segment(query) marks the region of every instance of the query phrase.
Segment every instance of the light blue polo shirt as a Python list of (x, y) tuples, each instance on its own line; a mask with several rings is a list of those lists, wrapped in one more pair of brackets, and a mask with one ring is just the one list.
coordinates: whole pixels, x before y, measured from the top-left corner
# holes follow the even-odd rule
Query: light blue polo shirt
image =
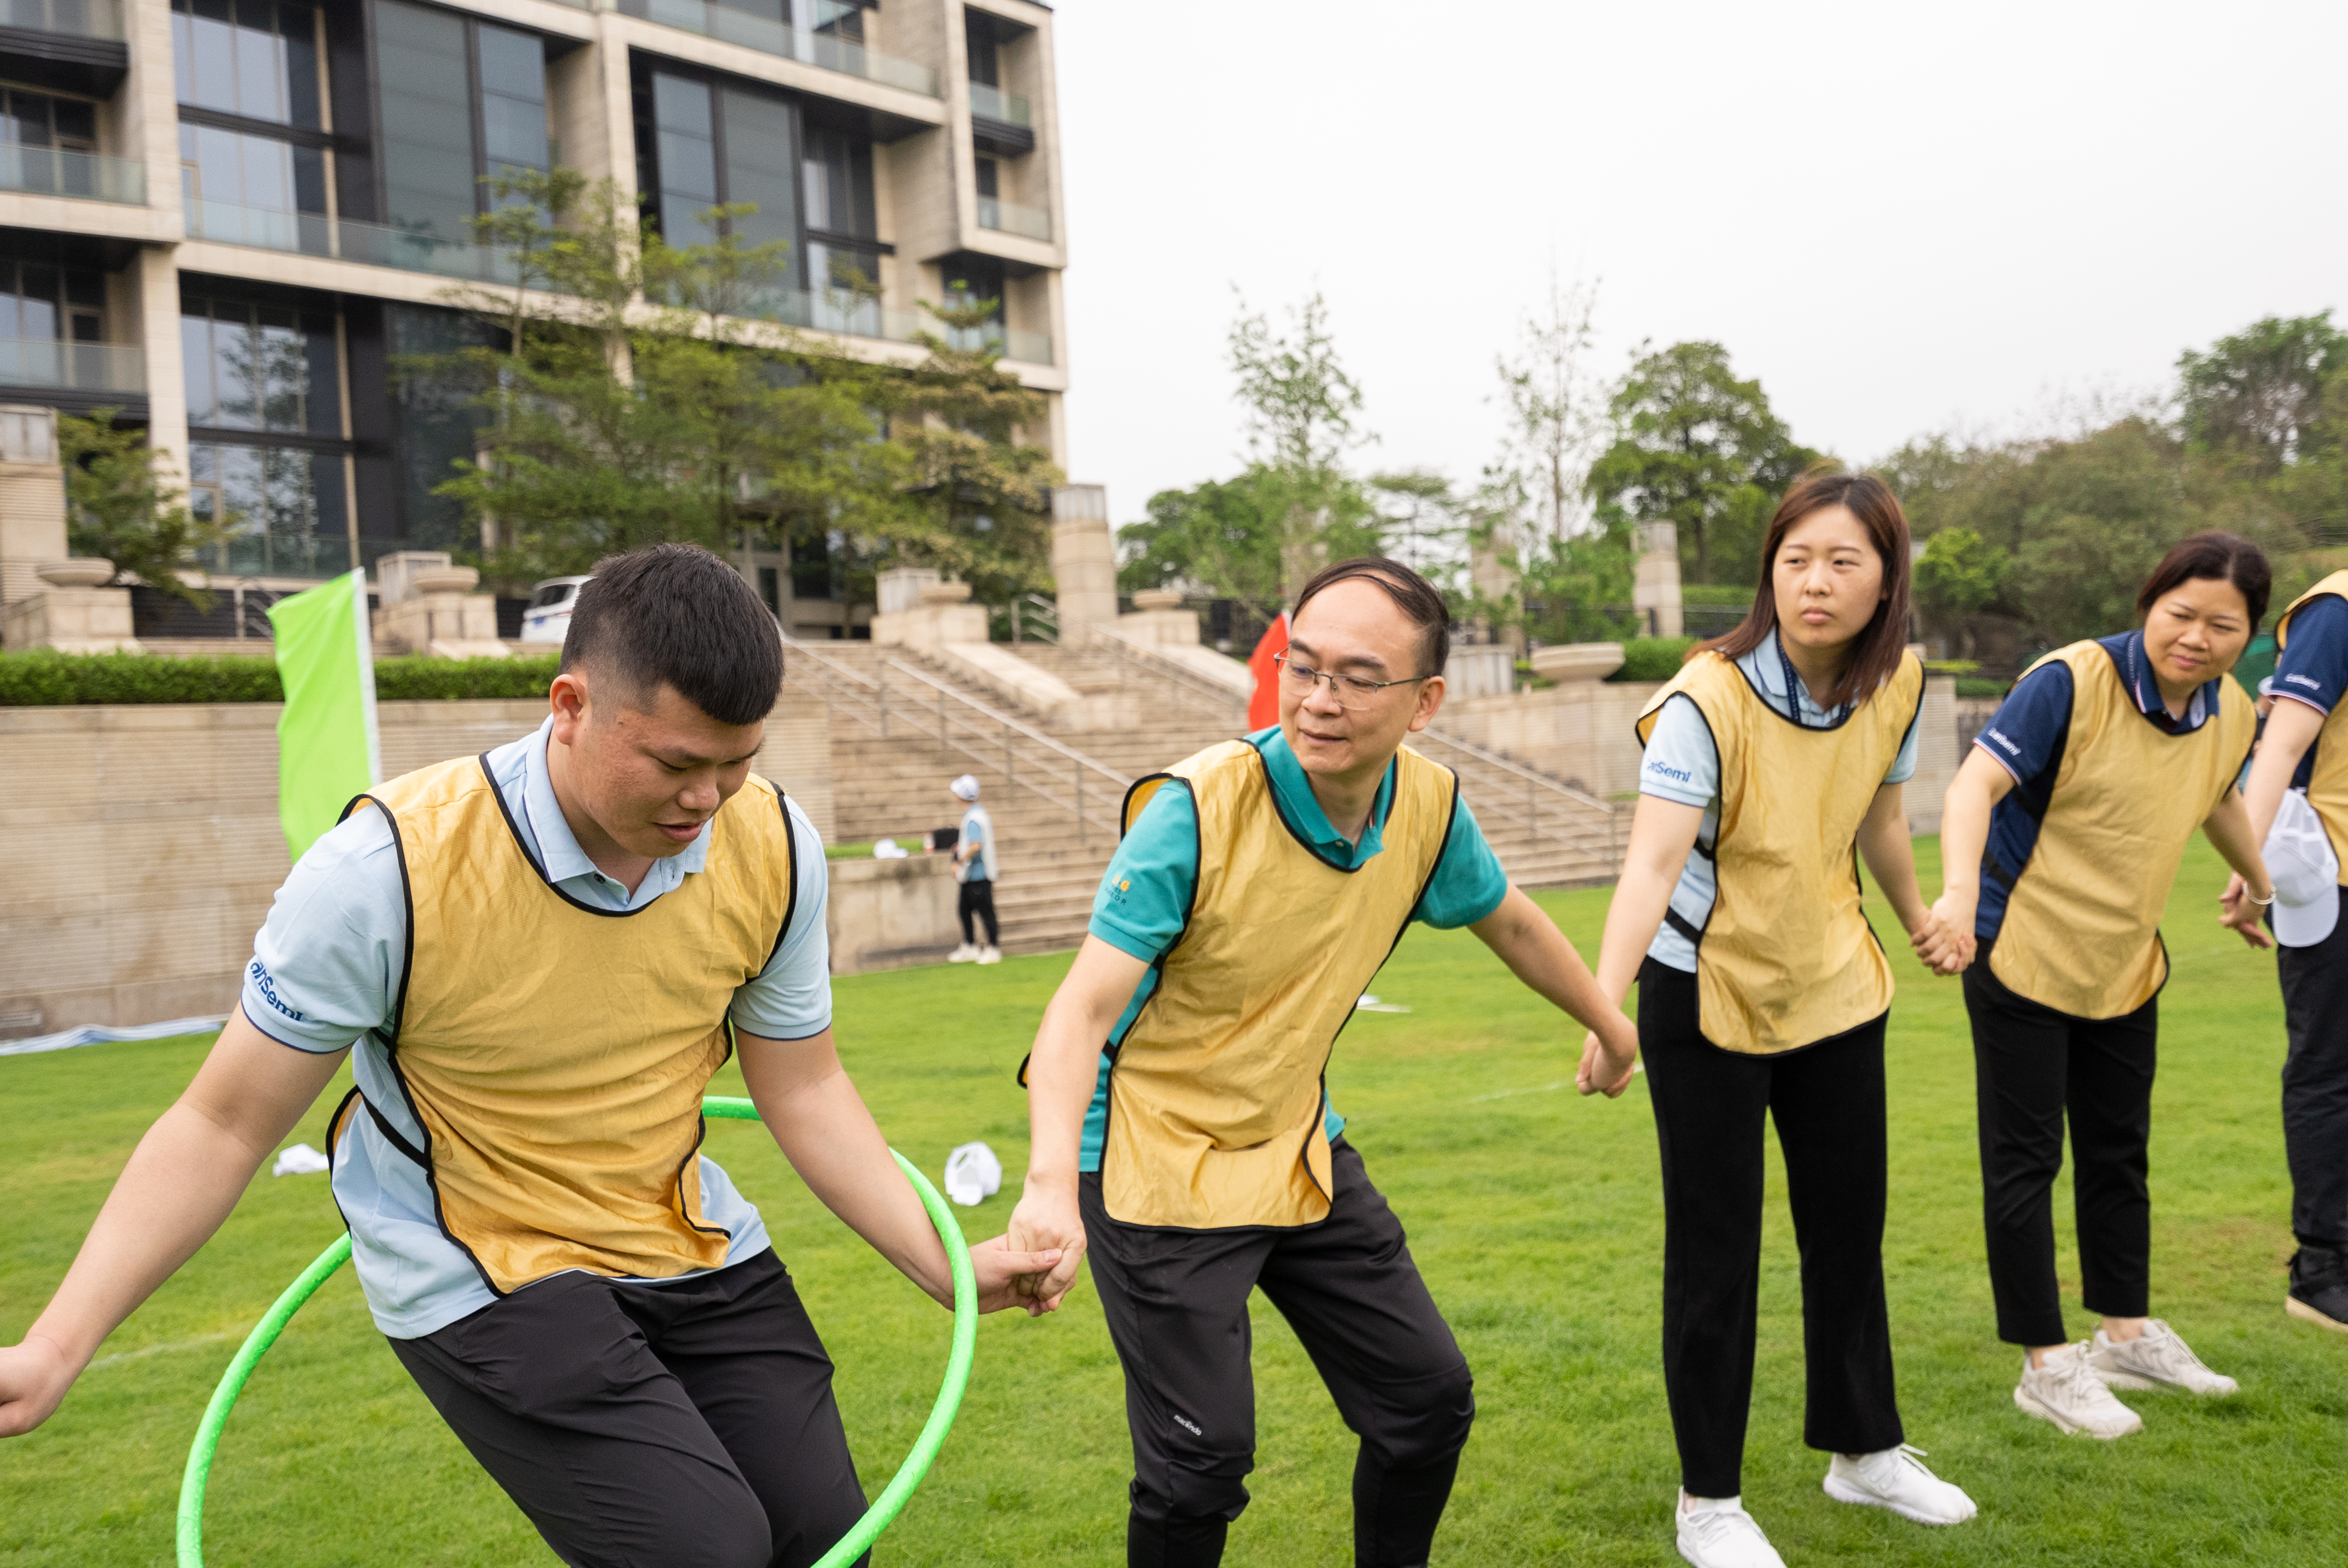
[[(393, 1075), (377, 1030), (390, 1021), (407, 955), (407, 897), (390, 825), (380, 810), (356, 813), (314, 842), (280, 889), (244, 975), (241, 1009), (258, 1029), (289, 1047), (313, 1052), (353, 1051), (353, 1073), (368, 1102), (417, 1147), (424, 1142)], [(335, 1198), (351, 1231), (355, 1267), (377, 1327), (396, 1339), (425, 1336), (495, 1301), (479, 1270), (440, 1228), (426, 1175), (363, 1112), (348, 1121), (332, 1177)], [(613, 910), (642, 908), (705, 866), (709, 828), (679, 854), (655, 860), (633, 896), (589, 860), (561, 814), (546, 765), (551, 721), (537, 732), (489, 753), (488, 766), (527, 851), (561, 891), (579, 902)], [(730, 1013), (739, 1029), (773, 1040), (802, 1039), (830, 1025), (826, 868), (821, 839), (795, 802), (786, 802), (797, 858), (798, 898), (788, 928), (763, 972), (736, 992)], [(730, 1232), (727, 1265), (752, 1258), (769, 1245), (760, 1215), (705, 1154), (698, 1161), (705, 1224)]]
[[(1123, 839), (1099, 886), (1088, 928), (1092, 935), (1153, 967), (1145, 974), (1110, 1038), (1120, 1042), (1158, 983), (1157, 962), (1177, 943), (1186, 927), (1198, 870), (1197, 812), (1187, 784), (1178, 779), (1161, 784)], [(1392, 807), (1397, 764), (1390, 762), (1358, 842), (1348, 841), (1331, 825), (1303, 768), (1277, 725), (1245, 737), (1259, 748), (1281, 814), (1323, 857), (1346, 867), (1359, 867), (1383, 851), (1382, 831)], [(1484, 919), (1498, 908), (1509, 890), (1508, 879), (1462, 795), (1456, 795), (1451, 830), (1441, 857), (1412, 918), (1439, 929), (1457, 928)], [(1081, 1137), (1079, 1171), (1098, 1171), (1106, 1128), (1110, 1058), (1105, 1051)], [(1334, 1142), (1345, 1124), (1331, 1108), (1326, 1113), (1326, 1134)]]
[[(1720, 759), (1711, 730), (1691, 697), (1681, 692), (1667, 701), (1656, 717), (1643, 753), (1639, 792), (1704, 809), (1697, 842), (1705, 847), (1716, 844), (1718, 832)], [(1773, 641), (1735, 661), (1754, 688), (1775, 709), (1813, 728), (1833, 727), (1849, 717), (1854, 705), (1845, 704), (1830, 713), (1819, 706), (1797, 678), (1789, 697), (1781, 648)], [(1692, 849), (1670, 901), (1670, 907), (1699, 932), (1706, 925), (1716, 896), (1715, 868), (1710, 855)], [(1695, 946), (1668, 921), (1660, 927), (1646, 956), (1673, 968), (1692, 974), (1698, 968)], [(1919, 731), (1912, 719), (1883, 784), (1904, 784), (1913, 777), (1918, 765)]]

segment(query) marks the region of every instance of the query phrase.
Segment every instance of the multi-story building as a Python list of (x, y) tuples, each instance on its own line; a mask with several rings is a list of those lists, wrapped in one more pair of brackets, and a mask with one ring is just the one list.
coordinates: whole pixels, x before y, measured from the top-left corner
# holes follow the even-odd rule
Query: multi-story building
[[(1048, 399), (1049, 428), (1035, 436), (1062, 458), (1064, 205), (1057, 157), (1051, 11), (1020, 0), (0, 0), (0, 403), (121, 410), (183, 477), (197, 512), (239, 518), (237, 537), (206, 566), (212, 583), (291, 588), (402, 549), (449, 549), (471, 543), (461, 510), (432, 491), (472, 445), (469, 417), (401, 384), (398, 358), (463, 341), (451, 288), (499, 279), (499, 258), (476, 245), (469, 220), (488, 209), (485, 175), (562, 165), (614, 184), (680, 246), (705, 238), (698, 215), (717, 203), (756, 203), (745, 238), (788, 241), (794, 288), (768, 295), (775, 316), (860, 359), (911, 363), (929, 319), (916, 306), (958, 283), (1001, 303), (995, 326), (1006, 366)], [(819, 637), (847, 616), (821, 601), (821, 563), (800, 560), (794, 625)], [(745, 560), (770, 595), (788, 599), (794, 562)], [(877, 297), (827, 288), (847, 265), (879, 283)]]

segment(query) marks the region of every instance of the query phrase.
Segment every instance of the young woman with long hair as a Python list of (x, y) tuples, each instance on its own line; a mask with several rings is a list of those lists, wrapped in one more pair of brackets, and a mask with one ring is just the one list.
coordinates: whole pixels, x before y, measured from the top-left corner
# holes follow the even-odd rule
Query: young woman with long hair
[[(2157, 567), (2137, 598), (2142, 628), (2054, 651), (2027, 670), (1977, 739), (1947, 794), (1942, 830), (1944, 891), (1936, 907), (1952, 946), (1932, 955), (1968, 962), (1963, 990), (1973, 1036), (1988, 1258), (2000, 1338), (2027, 1350), (2014, 1403), (2065, 1431), (2117, 1439), (2143, 1424), (2111, 1389), (2234, 1393), (2235, 1380), (2210, 1371), (2165, 1322), (2148, 1317), (2149, 1209), (2147, 1175), (2159, 993), (2169, 971), (2157, 925), (2190, 836), (2198, 826), (2249, 885), (2222, 917), (2255, 946), (2270, 945), (2256, 922), (2273, 897), (2238, 782), (2257, 729), (2253, 701), (2229, 675), (2267, 609), (2271, 576), (2259, 548), (2231, 534), (2209, 532), (2178, 542)], [(2068, 1114), (2084, 1304), (2103, 1319), (2089, 1340), (2069, 1341), (2057, 1281), (2051, 1187), (2061, 1164)]]
[[(1906, 518), (1888, 486), (1869, 476), (1813, 470), (1785, 495), (1767, 528), (1755, 605), (1735, 631), (1698, 648), (1638, 722), (1645, 753), (1628, 856), (1609, 912), (1597, 978), (1617, 1003), (1639, 982), (1638, 1031), (1659, 1133), (1665, 1219), (1663, 1368), (1683, 1472), (1675, 1521), (1680, 1553), (1698, 1568), (1784, 1568), (1741, 1501), (1741, 1465), (1752, 1385), (1763, 1203), (1765, 1122), (1776, 1122), (1802, 1263), (1809, 1446), (1832, 1453), (1824, 1490), (1838, 1501), (1886, 1507), (1921, 1523), (1959, 1523), (1975, 1512), (1970, 1498), (1919, 1464), (1897, 1411), (1881, 1265), (1887, 1178), (1883, 1039), (1893, 977), (1861, 908), (1854, 845), (1917, 946), (1947, 947), (1917, 885), (1900, 786), (1914, 774), (1923, 671), (1906, 649), (1910, 552)], [(1581, 1091), (1620, 1094), (1629, 1075), (1612, 1071), (1593, 1040), (1581, 1059)]]

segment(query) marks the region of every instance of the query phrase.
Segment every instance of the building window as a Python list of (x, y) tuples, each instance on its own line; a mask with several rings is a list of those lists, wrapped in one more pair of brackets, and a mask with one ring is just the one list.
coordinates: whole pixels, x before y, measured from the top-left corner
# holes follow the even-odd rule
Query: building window
[(394, 228), (446, 241), (472, 239), (472, 220), (490, 206), (482, 180), (512, 170), (547, 171), (552, 166), (543, 45), (536, 36), (398, 0), (377, 0), (375, 7), (387, 220)]
[(172, 0), (172, 32), (178, 102), (184, 106), (310, 130), (324, 129), (319, 75), (319, 12), (313, 6), (246, 0)]
[(349, 569), (349, 446), (343, 434), (342, 374), (336, 318), (332, 311), (188, 292), (181, 296), (181, 331), (184, 384), (188, 406), (190, 507), (198, 518), (227, 523), (232, 535), (211, 566), (217, 571), (244, 575), (324, 576)]
[(704, 216), (715, 206), (739, 205), (752, 209), (727, 220), (736, 239), (747, 247), (781, 241), (792, 248), (788, 276), (798, 281), (798, 215), (794, 176), (796, 136), (792, 106), (781, 98), (664, 71), (652, 71), (640, 79), (637, 96), (640, 180), (656, 226), (668, 244), (680, 250), (716, 242), (718, 232)]
[[(956, 342), (955, 347), (974, 348), (980, 337), (991, 338), (1000, 348), (1003, 328), (1005, 323), (1004, 302), (1006, 273), (1000, 261), (965, 254), (945, 262), (942, 270), (942, 278), (949, 302), (959, 296), (970, 302), (992, 301), (994, 308), (986, 321), (996, 331), (973, 334), (968, 342)], [(950, 333), (958, 339), (962, 333)]]
[(994, 19), (983, 13), (965, 6), (963, 13), (969, 81), (998, 89), (1002, 85)]

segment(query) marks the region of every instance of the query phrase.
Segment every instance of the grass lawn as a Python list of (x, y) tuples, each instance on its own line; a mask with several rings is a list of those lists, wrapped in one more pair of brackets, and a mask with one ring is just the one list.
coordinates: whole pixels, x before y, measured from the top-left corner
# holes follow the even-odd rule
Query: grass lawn
[[(2219, 863), (2197, 843), (2168, 927), (2174, 960), (2153, 1143), (2155, 1306), (2244, 1391), (2222, 1403), (2135, 1395), (2147, 1430), (2115, 1445), (2064, 1437), (2011, 1405), (2019, 1353), (1994, 1341), (1979, 1221), (1970, 1050), (1957, 984), (1926, 976), (1895, 941), (1890, 1083), (1894, 1163), (1886, 1258), (1910, 1438), (1982, 1506), (1976, 1522), (1936, 1532), (1822, 1498), (1823, 1458), (1802, 1448), (1797, 1263), (1780, 1192), (1772, 1191), (1746, 1499), (1791, 1563), (2338, 1564), (2348, 1561), (2348, 1343), (2283, 1317), (2288, 1196), (2276, 1096), (2284, 1040), (2271, 962), (2214, 926)], [(1520, 989), (1468, 934), (1418, 931), (1406, 938), (1375, 988), (1410, 1013), (1358, 1015), (1332, 1064), (1332, 1091), (1476, 1369), (1480, 1415), (1437, 1553), (1451, 1563), (1674, 1563), (1666, 1513), (1677, 1474), (1658, 1364), (1661, 1204), (1643, 1080), (1618, 1103), (1570, 1091), (1580, 1033)], [(214, 1564), (509, 1564), (554, 1561), (417, 1394), (370, 1324), (347, 1269), (295, 1321), (250, 1386), (222, 1441), (207, 1517)], [(261, 1176), (220, 1236), (116, 1335), (57, 1415), (36, 1435), (0, 1446), (0, 1563), (27, 1567), (169, 1562), (179, 1470), (208, 1393), (248, 1326), (340, 1227), (323, 1179)], [(877, 1553), (886, 1563), (936, 1564), (1121, 1563), (1127, 1452), (1117, 1368), (1088, 1286), (1056, 1317), (983, 1319), (972, 1391), (937, 1468)], [(1014, 1174), (1007, 1192), (964, 1215), (973, 1239), (1003, 1227), (1025, 1159), (1025, 1108), (1012, 1076), (1065, 957), (848, 979), (836, 988), (842, 1050), (891, 1140), (935, 1175), (952, 1144), (983, 1137)], [(198, 1064), (205, 1042), (187, 1039), (0, 1061), (8, 1156), (0, 1166), (0, 1343), (14, 1343), (46, 1300), (129, 1149)], [(708, 1147), (761, 1205), (839, 1365), (841, 1399), (869, 1492), (877, 1491), (919, 1430), (942, 1370), (949, 1322), (808, 1199), (757, 1124), (718, 1122)], [(1238, 1565), (1349, 1563), (1351, 1442), (1292, 1335), (1258, 1298), (1259, 1467), (1227, 1561)], [(1606, 895), (1544, 894), (1540, 901), (1592, 957)], [(2056, 1203), (2074, 1333), (2091, 1327), (2076, 1306), (2066, 1184)], [(295, 1135), (314, 1143), (338, 1084)]]

